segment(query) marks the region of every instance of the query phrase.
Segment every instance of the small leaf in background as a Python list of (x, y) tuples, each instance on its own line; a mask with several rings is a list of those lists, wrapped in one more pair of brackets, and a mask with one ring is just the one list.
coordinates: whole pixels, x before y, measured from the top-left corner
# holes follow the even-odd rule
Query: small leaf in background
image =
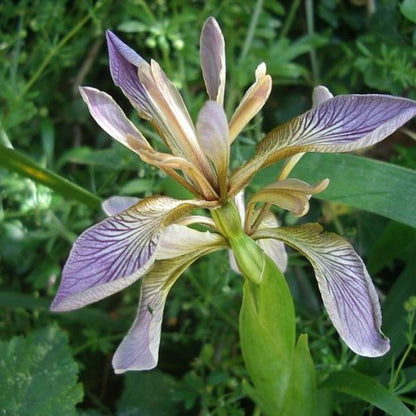
[(81, 384), (77, 384), (78, 366), (72, 357), (68, 344), (67, 335), (56, 326), (51, 326), (44, 329), (34, 331), (25, 338), (20, 336), (14, 337), (9, 342), (1, 341), (0, 346), (0, 408), (4, 414), (24, 416), (42, 415), (67, 416), (76, 414), (75, 405), (83, 399), (83, 389)]
[(401, 13), (409, 20), (415, 23), (416, 23), (416, 2), (413, 0), (404, 0), (401, 5), (400, 8)]
[(117, 416), (174, 416), (179, 414), (174, 400), (175, 386), (174, 378), (158, 370), (143, 372), (130, 372), (125, 375), (125, 385), (122, 396), (117, 407)]

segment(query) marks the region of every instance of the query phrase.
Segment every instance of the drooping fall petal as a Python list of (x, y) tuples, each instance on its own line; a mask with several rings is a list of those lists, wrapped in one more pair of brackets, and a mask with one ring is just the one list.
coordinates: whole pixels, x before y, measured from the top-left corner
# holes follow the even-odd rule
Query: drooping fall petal
[(121, 108), (116, 103), (110, 95), (91, 87), (80, 87), (79, 90), (84, 101), (87, 105), (90, 113), (100, 127), (116, 140), (125, 146), (133, 150), (127, 140), (128, 135), (143, 146), (151, 148), (150, 147), (149, 143), (137, 129), (128, 119)]
[[(129, 370), (146, 370), (154, 368), (157, 364), (164, 306), (169, 290), (181, 274), (198, 258), (221, 247), (223, 239), (218, 243), (205, 239), (201, 236), (197, 235), (197, 231), (191, 234), (187, 234), (189, 240), (186, 244), (194, 249), (187, 254), (163, 260), (157, 260), (153, 268), (143, 279), (141, 289), (141, 294), (137, 316), (132, 326), (115, 353), (113, 360), (113, 366), (116, 373), (122, 373)], [(166, 252), (172, 254), (169, 248)]]
[(184, 215), (203, 201), (179, 201), (171, 198), (154, 196), (144, 199), (120, 214), (108, 218), (86, 230), (77, 240), (74, 244), (64, 268), (60, 287), (51, 307), (52, 311), (67, 311), (79, 308), (108, 296), (128, 286), (145, 274), (155, 261), (155, 251), (163, 228)]
[(113, 196), (101, 202), (102, 208), (105, 213), (109, 216), (117, 215), (121, 213), (134, 205), (139, 202), (139, 198), (127, 196)]
[(409, 99), (384, 95), (372, 95), (353, 95), (339, 96), (326, 100), (316, 107), (301, 115), (296, 117), (273, 130), (259, 143), (256, 157), (264, 159), (264, 166), (268, 165), (281, 158), (296, 153), (304, 151), (321, 152), (345, 152), (367, 147), (384, 139), (416, 114), (416, 102)]
[(225, 50), (225, 42), (220, 28), (216, 20), (212, 17), (209, 17), (205, 23), (201, 32), (200, 45), (200, 54), (201, 66), (206, 87), (210, 100), (216, 101), (223, 106), (226, 73)]
[(272, 86), (272, 80), (270, 76), (266, 74), (266, 67), (265, 63), (261, 63), (257, 68), (255, 72), (256, 79), (254, 84), (248, 89), (234, 113), (230, 121), (229, 127), (230, 131), (229, 137), (230, 139), (230, 143), (232, 143), (238, 135), (254, 116), (262, 109), (270, 94)]
[(319, 105), (272, 130), (258, 145), (256, 155), (236, 172), (231, 179), (229, 195), (233, 196), (243, 188), (259, 170), (279, 160), (300, 152), (346, 152), (370, 146), (384, 139), (409, 120), (416, 115), (416, 102), (409, 99), (384, 95), (373, 95), (356, 95), (338, 96), (326, 100)]
[(256, 236), (277, 238), (296, 249), (306, 256), (313, 266), (322, 298), (330, 318), (341, 337), (350, 349), (360, 355), (368, 357), (377, 357), (385, 354), (389, 349), (389, 341), (380, 333), (381, 321), (381, 313), (378, 296), (364, 264), (351, 245), (336, 234), (324, 232), (319, 224), (307, 224), (294, 227), (282, 227), (272, 230), (259, 230)]

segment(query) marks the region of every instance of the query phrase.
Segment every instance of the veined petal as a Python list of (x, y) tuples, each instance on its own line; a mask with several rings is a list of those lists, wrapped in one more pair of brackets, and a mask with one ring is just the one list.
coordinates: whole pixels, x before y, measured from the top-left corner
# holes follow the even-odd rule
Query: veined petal
[(212, 179), (212, 173), (211, 168), (202, 151), (198, 142), (194, 126), (183, 101), (177, 89), (170, 81), (156, 62), (152, 60), (150, 67), (143, 67), (138, 70), (139, 78), (148, 93), (152, 106), (155, 110), (153, 120), (159, 132), (165, 140), (167, 145), (175, 156), (184, 157), (198, 167), (207, 178)]
[(298, 179), (289, 178), (284, 180), (278, 181), (266, 187), (253, 195), (248, 204), (248, 210), (251, 214), (253, 206), (256, 202), (264, 202), (276, 205), (284, 209), (291, 211), (293, 215), (299, 217), (305, 215), (309, 210), (309, 200), (311, 195), (319, 193), (326, 189), (329, 183), (329, 179), (325, 179), (315, 185), (310, 185)]
[(101, 202), (102, 208), (105, 213), (109, 216), (117, 215), (121, 213), (134, 205), (139, 202), (139, 198), (127, 196), (113, 196)]
[(170, 225), (163, 231), (161, 239), (156, 252), (156, 256), (157, 260), (163, 260), (178, 257), (202, 248), (221, 246), (225, 248), (228, 246), (226, 239), (219, 234), (210, 232), (208, 231), (202, 232), (195, 230), (183, 225), (173, 224)]
[(200, 45), (200, 54), (201, 66), (206, 87), (210, 100), (216, 101), (223, 106), (226, 73), (225, 44), (221, 30), (216, 20), (212, 17), (209, 17), (205, 23), (201, 32)]
[(171, 287), (182, 273), (198, 258), (203, 255), (215, 250), (215, 248), (201, 248), (180, 257), (164, 260), (157, 260), (154, 267), (144, 278), (142, 282), (140, 299), (137, 316), (131, 328), (119, 346), (113, 358), (113, 366), (116, 373), (123, 373), (130, 370), (148, 370), (153, 368), (157, 365), (163, 315), (166, 298)]
[(142, 200), (132, 207), (120, 214), (110, 217), (86, 230), (75, 243), (63, 270), (62, 280), (57, 294), (51, 307), (51, 311), (67, 311), (79, 308), (108, 296), (128, 286), (145, 274), (151, 267), (155, 259), (155, 252), (162, 229), (191, 210), (195, 207), (204, 205), (206, 201), (179, 201), (171, 198), (154, 196)]
[(229, 128), (230, 132), (229, 139), (231, 144), (238, 135), (249, 122), (262, 108), (270, 95), (272, 86), (272, 80), (270, 76), (266, 74), (266, 67), (265, 63), (261, 63), (257, 68), (255, 73), (256, 77), (255, 83), (248, 89), (234, 113), (230, 121)]
[(416, 102), (409, 99), (384, 95), (370, 95), (354, 95), (338, 96), (327, 100), (303, 114), (294, 118), (273, 130), (259, 143), (256, 158), (263, 160), (262, 167), (293, 154), (306, 151), (317, 152), (345, 152), (367, 147), (384, 139), (414, 116), (416, 115)]
[(139, 55), (117, 37), (115, 34), (108, 30), (106, 34), (109, 56), (110, 70), (113, 80), (116, 86), (120, 87), (133, 106), (138, 110), (141, 116), (148, 119), (152, 118), (153, 110), (149, 101), (148, 95), (144, 87), (138, 77), (138, 67), (149, 67), (148, 63)]
[(351, 350), (360, 355), (370, 357), (377, 357), (385, 354), (389, 349), (389, 341), (380, 333), (381, 321), (381, 313), (378, 296), (364, 264), (351, 245), (336, 234), (324, 232), (319, 224), (306, 224), (301, 226), (291, 227), (282, 227), (272, 230), (259, 230), (256, 236), (276, 238), (298, 250), (308, 258), (314, 269), (324, 304), (333, 323), (341, 337)]
[(131, 103), (138, 111), (140, 116), (152, 122), (159, 132), (174, 155), (186, 158), (196, 165), (208, 179), (212, 179), (212, 173), (208, 162), (202, 152), (197, 141), (194, 127), (187, 110), (179, 93), (163, 72), (158, 64), (152, 60), (150, 65), (119, 39), (111, 32), (107, 30), (107, 40), (110, 62), (110, 70), (115, 84), (120, 87)]
[(258, 145), (256, 155), (234, 173), (230, 181), (229, 197), (233, 196), (249, 183), (253, 176), (261, 169), (277, 161), (301, 152), (346, 152), (366, 147), (381, 141), (413, 117), (416, 113), (416, 102), (409, 99), (384, 95), (345, 95), (328, 99), (305, 113), (279, 126), (270, 132)]
[(80, 87), (79, 90), (84, 101), (88, 106), (89, 111), (99, 126), (112, 137), (128, 148), (133, 149), (127, 141), (127, 135), (131, 136), (132, 138), (143, 146), (150, 147), (149, 143), (130, 121), (126, 116), (123, 111), (116, 103), (110, 95), (91, 87)]
[(314, 108), (318, 106), (328, 100), (334, 97), (333, 96), (332, 93), (325, 87), (320, 85), (316, 87), (315, 87), (313, 91), (312, 98), (312, 107)]
[(202, 149), (206, 156), (210, 159), (214, 166), (216, 171), (220, 187), (225, 193), (230, 153), (229, 139), (228, 132), (228, 122), (222, 105), (215, 101), (207, 101), (199, 113), (197, 124), (197, 136)]

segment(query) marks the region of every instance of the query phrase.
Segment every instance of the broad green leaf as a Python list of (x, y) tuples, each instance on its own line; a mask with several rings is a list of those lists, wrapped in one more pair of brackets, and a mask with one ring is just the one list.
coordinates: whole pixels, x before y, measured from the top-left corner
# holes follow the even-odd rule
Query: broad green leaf
[(25, 338), (20, 336), (12, 338), (9, 342), (2, 341), (0, 345), (0, 407), (5, 414), (25, 416), (42, 415), (68, 416), (76, 414), (75, 405), (81, 401), (83, 396), (83, 390), (81, 385), (77, 383), (78, 366), (72, 357), (68, 344), (67, 335), (57, 327), (49, 327), (41, 330), (34, 331)]
[[(354, 207), (387, 217), (416, 228), (416, 217), (415, 213), (416, 199), (416, 172), (409, 169), (367, 158), (344, 154), (322, 154), (317, 153), (305, 155), (295, 168), (291, 176), (312, 183), (329, 177), (330, 183), (327, 189), (315, 197), (331, 201), (338, 201)], [(278, 176), (279, 166), (274, 166), (259, 173), (254, 182), (263, 186), (272, 182)]]
[(98, 208), (101, 202), (100, 198), (66, 179), (42, 167), (28, 157), (20, 153), (13, 149), (0, 145), (0, 166), (20, 174), (31, 179), (36, 182), (44, 185), (66, 197), (77, 200), (94, 208)]
[(158, 370), (144, 372), (131, 372), (126, 374), (125, 379), (125, 384), (122, 396), (117, 406), (117, 415), (163, 416), (168, 415), (174, 416), (179, 414), (176, 403), (174, 399), (175, 389), (175, 382), (174, 378)]
[(332, 373), (320, 386), (323, 388), (348, 394), (363, 400), (377, 407), (392, 416), (415, 416), (393, 393), (388, 390), (373, 378), (360, 373), (348, 370), (340, 370), (342, 371)]

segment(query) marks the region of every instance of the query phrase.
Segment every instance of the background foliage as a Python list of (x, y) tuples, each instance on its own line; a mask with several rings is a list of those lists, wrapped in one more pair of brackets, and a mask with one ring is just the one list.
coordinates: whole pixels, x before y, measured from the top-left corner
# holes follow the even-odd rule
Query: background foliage
[[(241, 279), (228, 268), (227, 253), (217, 253), (197, 263), (183, 275), (171, 294), (166, 307), (159, 366), (156, 371), (115, 376), (111, 368), (111, 356), (133, 319), (139, 294), (137, 285), (85, 309), (65, 314), (52, 314), (47, 310), (59, 283), (60, 272), (74, 239), (87, 227), (103, 217), (98, 201), (112, 195), (146, 196), (156, 192), (184, 198), (186, 192), (153, 168), (145, 165), (101, 131), (89, 115), (76, 87), (88, 84), (112, 94), (145, 134), (160, 147), (157, 136), (136, 116), (118, 89), (111, 83), (103, 31), (109, 27), (147, 59), (156, 59), (179, 87), (194, 119), (205, 98), (198, 53), (199, 31), (209, 15), (218, 18), (226, 39), (228, 76), (226, 108), (229, 115), (253, 78), (256, 64), (265, 61), (274, 83), (272, 96), (260, 117), (243, 132), (233, 149), (234, 168), (250, 155), (263, 132), (310, 107), (311, 88), (321, 82), (335, 93), (388, 93), (416, 99), (416, 8), (414, 0), (392, 0), (196, 1), (163, 0), (87, 1), (3, 0), (0, 5), (0, 214), (0, 338), (0, 408), (8, 414), (31, 415), (250, 415), (254, 408), (241, 389), (241, 381), (246, 375), (238, 345), (238, 316), (241, 299)], [(398, 399), (414, 411), (416, 384), (415, 322), (416, 178), (415, 126), (411, 123), (391, 138), (364, 155), (387, 163), (350, 155), (309, 155), (299, 165), (294, 174), (310, 182), (327, 177), (333, 180), (322, 201), (314, 200), (307, 220), (317, 220), (349, 239), (364, 258), (380, 292), (384, 313), (384, 330), (392, 341), (392, 350), (386, 357), (372, 360), (358, 358), (342, 345), (325, 315), (309, 267), (301, 256), (290, 252), (290, 267), (287, 276), (296, 301), (299, 331), (308, 333), (322, 388), (320, 402), (322, 415), (377, 415), (392, 408)], [(258, 177), (252, 189), (273, 179), (273, 170), (267, 170)], [(278, 211), (282, 224), (292, 224), (300, 220)]]

